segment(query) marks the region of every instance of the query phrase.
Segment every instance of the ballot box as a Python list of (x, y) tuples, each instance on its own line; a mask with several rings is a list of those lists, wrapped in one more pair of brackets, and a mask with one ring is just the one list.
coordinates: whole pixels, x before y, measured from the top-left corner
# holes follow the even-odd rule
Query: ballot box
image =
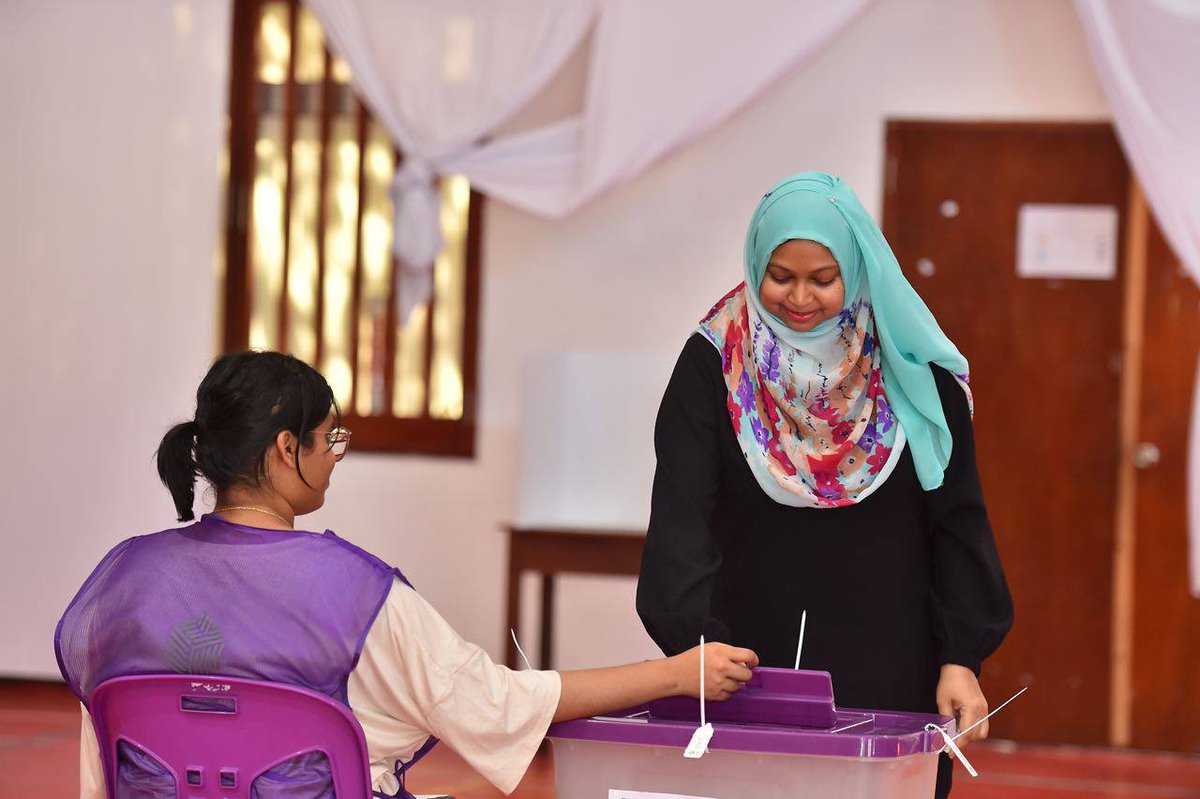
[(705, 703), (706, 720), (714, 729), (707, 753), (695, 760), (683, 755), (700, 722), (700, 702), (679, 696), (616, 714), (551, 725), (548, 735), (553, 747), (558, 798), (570, 799), (793, 799), (800, 797), (835, 797), (842, 799), (928, 799), (934, 795), (938, 754), (946, 743), (939, 729), (953, 736), (955, 720), (940, 715), (836, 708), (830, 675), (826, 672), (758, 668), (751, 681), (727, 701)]

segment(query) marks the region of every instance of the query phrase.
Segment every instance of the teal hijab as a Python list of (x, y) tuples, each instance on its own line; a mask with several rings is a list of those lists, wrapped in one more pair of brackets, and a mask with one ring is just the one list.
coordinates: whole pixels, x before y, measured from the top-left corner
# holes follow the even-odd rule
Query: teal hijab
[[(792, 363), (835, 349), (856, 364), (842, 373), (851, 375), (845, 384), (883, 386), (872, 398), (876, 409), (845, 415), (894, 415), (901, 429), (897, 448), (908, 446), (920, 483), (926, 491), (940, 487), (954, 446), (930, 365), (935, 363), (953, 373), (966, 388), (968, 364), (904, 276), (896, 258), (881, 231), (850, 188), (836, 178), (821, 172), (804, 172), (781, 181), (762, 198), (750, 222), (745, 245), (745, 287), (740, 298), (733, 291), (722, 303), (743, 302), (751, 306), (741, 313), (749, 322), (742, 346), (758, 363), (749, 371), (759, 407), (768, 396), (795, 398), (804, 385), (772, 386), (780, 371), (771, 366), (770, 359)], [(846, 293), (843, 313), (808, 332), (796, 332), (761, 306), (758, 293), (772, 252), (780, 245), (792, 239), (812, 240), (828, 248), (838, 263)], [(714, 337), (714, 325), (722, 325), (717, 305), (699, 329), (722, 351), (729, 377), (727, 326)], [(823, 442), (825, 452), (839, 451), (841, 460), (833, 477), (845, 476), (851, 445), (834, 437)], [(792, 461), (807, 460), (802, 469), (815, 469), (819, 489), (821, 461), (810, 448), (793, 447)], [(865, 435), (871, 445), (877, 432), (859, 427), (851, 436)], [(782, 403), (776, 402), (758, 417), (778, 415)], [(805, 433), (805, 425), (793, 417), (791, 427)], [(891, 471), (874, 469), (881, 482)], [(762, 449), (770, 460), (771, 442), (764, 442)], [(775, 481), (782, 480), (775, 465)], [(787, 500), (789, 504), (811, 504)]]

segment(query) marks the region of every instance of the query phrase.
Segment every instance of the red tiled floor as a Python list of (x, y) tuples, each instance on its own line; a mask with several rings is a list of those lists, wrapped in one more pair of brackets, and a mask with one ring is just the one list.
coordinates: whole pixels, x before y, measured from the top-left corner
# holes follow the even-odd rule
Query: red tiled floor
[(1162, 753), (1119, 751), (1059, 746), (1017, 746), (1006, 742), (973, 747), (966, 754), (981, 775), (974, 780), (961, 769), (956, 770), (954, 797), (965, 799), (989, 799), (1020, 796), (1071, 799), (1094, 797), (1121, 799), (1136, 797), (1173, 797), (1200, 798), (1200, 757)]
[[(957, 768), (953, 799), (1200, 799), (1200, 756), (1061, 747), (1021, 746), (1000, 742), (973, 746), (966, 753), (982, 776), (973, 780), (962, 768)], [(31, 797), (76, 797), (79, 718), (76, 701), (61, 685), (0, 680), (0, 799), (27, 799)], [(446, 746), (436, 748), (409, 779), (409, 789), (419, 793), (445, 792), (459, 799), (496, 799), (502, 796)], [(553, 757), (545, 753), (537, 758), (513, 796), (519, 799), (555, 799)]]

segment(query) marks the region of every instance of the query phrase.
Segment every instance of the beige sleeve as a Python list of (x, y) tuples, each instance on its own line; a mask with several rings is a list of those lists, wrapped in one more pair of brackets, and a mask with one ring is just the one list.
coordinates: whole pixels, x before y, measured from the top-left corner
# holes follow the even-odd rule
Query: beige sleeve
[(87, 709), (81, 703), (82, 722), (81, 726), (79, 774), (80, 780), (80, 799), (105, 799), (106, 791), (100, 752), (91, 718)]
[(372, 777), (377, 787), (393, 791), (395, 783), (390, 774), (394, 760), (407, 761), (431, 734), (442, 740), (501, 791), (511, 793), (522, 779), (557, 709), (561, 691), (560, 675), (552, 671), (513, 671), (493, 663), (482, 649), (463, 640), (417, 592), (395, 579), (386, 603), (369, 631), (357, 666), (350, 676), (347, 690), (351, 708), (363, 727), (371, 757)]

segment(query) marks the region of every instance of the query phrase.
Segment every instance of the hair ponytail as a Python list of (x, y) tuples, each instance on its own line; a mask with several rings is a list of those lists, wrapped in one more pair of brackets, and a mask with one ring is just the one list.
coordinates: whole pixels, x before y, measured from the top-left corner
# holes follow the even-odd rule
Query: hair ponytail
[[(328, 382), (314, 368), (291, 356), (270, 351), (248, 351), (225, 354), (216, 359), (197, 388), (194, 420), (173, 426), (163, 438), (157, 453), (157, 470), (164, 485), (169, 489), (181, 522), (192, 521), (196, 478), (201, 477), (220, 495), (234, 485), (259, 486), (265, 474), (266, 457), (281, 431), (291, 431), (300, 447), (316, 446), (312, 434), (332, 410), (337, 424), (341, 422), (340, 411)], [(297, 460), (297, 473), (304, 479)]]
[(194, 420), (175, 425), (164, 436), (156, 454), (158, 475), (170, 492), (177, 511), (178, 520), (181, 522), (194, 520), (193, 506), (195, 481), (198, 473), (195, 455), (196, 438), (200, 426)]

